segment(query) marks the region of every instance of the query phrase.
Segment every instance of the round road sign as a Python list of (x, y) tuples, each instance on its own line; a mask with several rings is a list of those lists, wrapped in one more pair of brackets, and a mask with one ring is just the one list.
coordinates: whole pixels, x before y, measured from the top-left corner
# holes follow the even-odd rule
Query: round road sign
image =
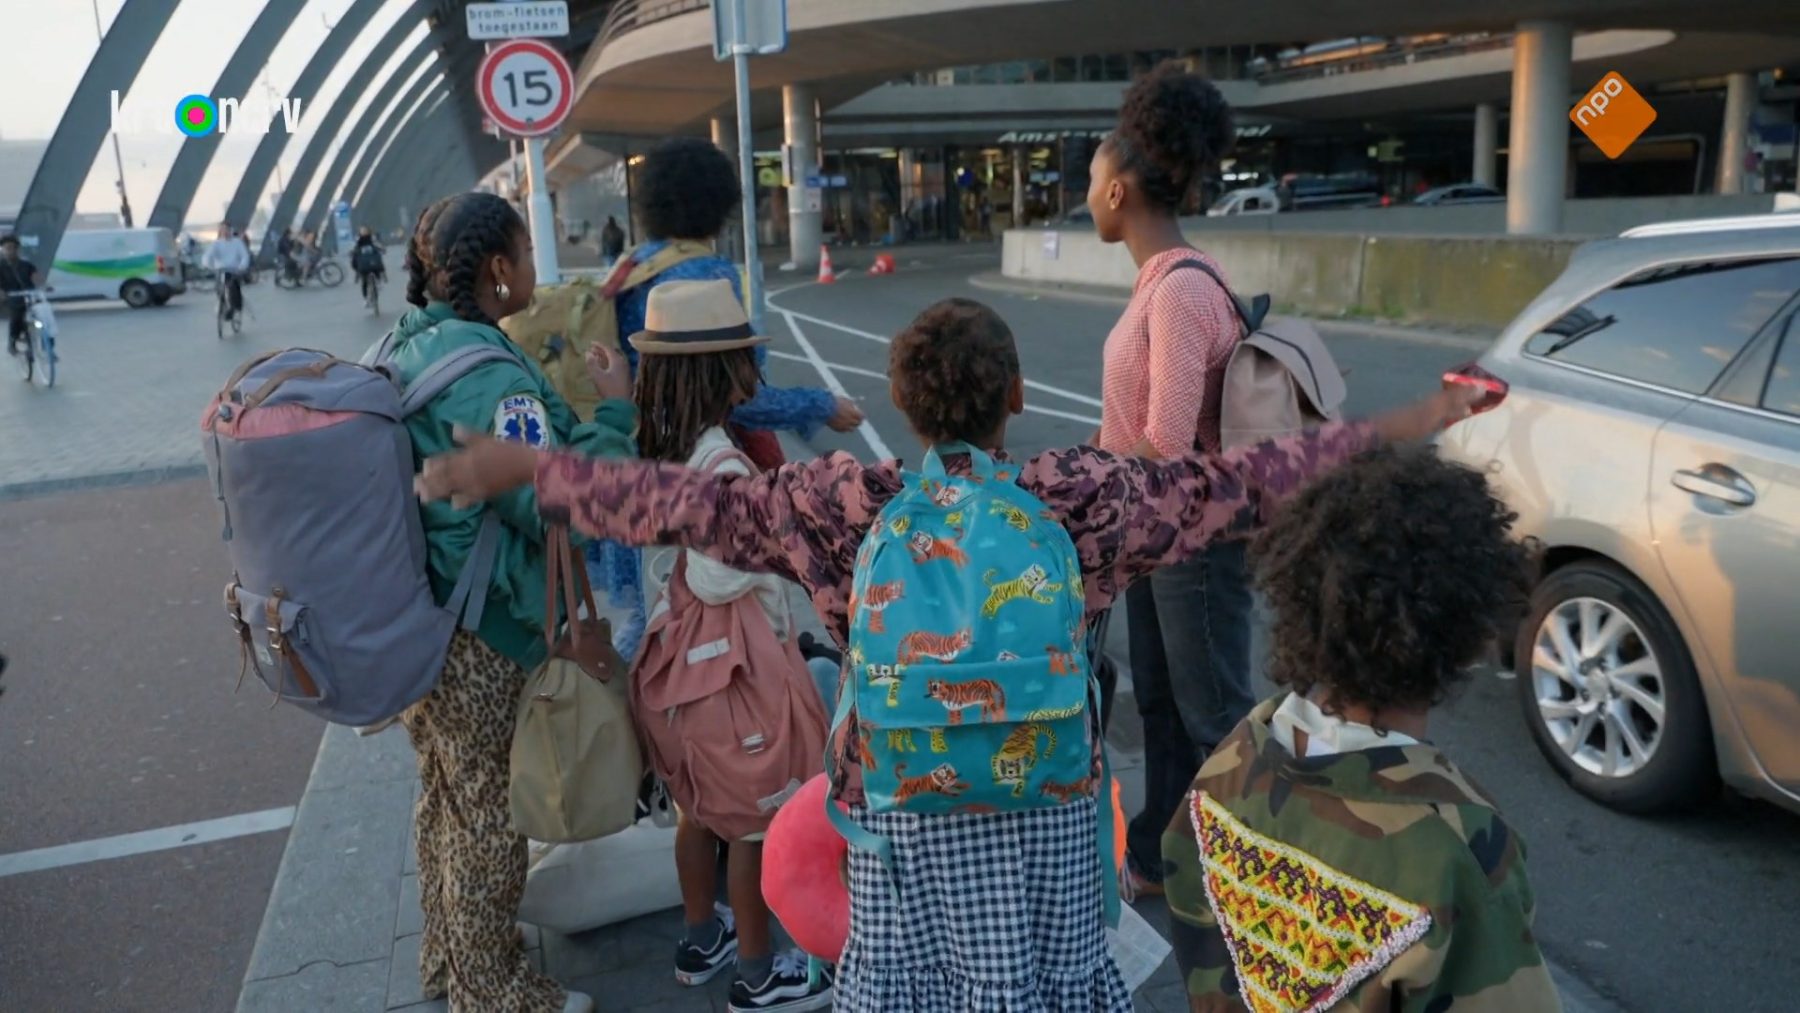
[(560, 125), (570, 110), (574, 95), (573, 74), (565, 58), (553, 47), (537, 39), (515, 39), (496, 46), (486, 55), (477, 72), (477, 90), (484, 110), (500, 129), (513, 135), (529, 137), (550, 133)]

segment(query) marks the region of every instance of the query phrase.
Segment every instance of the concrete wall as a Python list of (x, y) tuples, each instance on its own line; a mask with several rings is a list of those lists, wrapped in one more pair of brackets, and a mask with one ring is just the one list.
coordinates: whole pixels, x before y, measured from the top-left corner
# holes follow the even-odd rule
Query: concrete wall
[[(1501, 235), (1505, 233), (1505, 203), (1433, 207), (1403, 206), (1200, 219), (1184, 223), (1191, 233), (1222, 232), (1293, 233), (1297, 232), (1368, 233), (1420, 235)], [(1572, 236), (1612, 236), (1639, 225), (1675, 220), (1766, 213), (1774, 209), (1777, 195), (1768, 193), (1725, 196), (1714, 195), (1566, 200), (1562, 232)]]
[[(1580, 239), (1219, 232), (1197, 237), (1205, 250), (1222, 264), (1234, 289), (1247, 296), (1268, 292), (1280, 311), (1319, 316), (1369, 316), (1425, 325), (1496, 329), (1503, 326), (1560, 272)], [(1044, 284), (1130, 288), (1137, 271), (1123, 246), (1102, 244), (1092, 231), (1012, 230), (1005, 233), (1002, 270), (1006, 277)]]

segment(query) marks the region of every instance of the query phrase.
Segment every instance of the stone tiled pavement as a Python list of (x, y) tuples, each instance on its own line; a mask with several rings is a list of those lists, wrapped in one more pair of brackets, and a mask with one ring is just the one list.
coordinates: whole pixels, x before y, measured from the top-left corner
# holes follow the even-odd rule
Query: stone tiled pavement
[(213, 294), (191, 291), (162, 307), (131, 310), (121, 302), (57, 304), (60, 360), (56, 388), (48, 390), (22, 383), (8, 368), (0, 377), (0, 498), (121, 480), (143, 480), (193, 473), (204, 466), (197, 423), (207, 402), (238, 364), (256, 354), (283, 347), (305, 346), (355, 358), (384, 332), (403, 305), (404, 283), (391, 265), (381, 320), (367, 314), (353, 281), (334, 289), (278, 290), (266, 279), (244, 290), (249, 315), (240, 336), (220, 340), (215, 335)]

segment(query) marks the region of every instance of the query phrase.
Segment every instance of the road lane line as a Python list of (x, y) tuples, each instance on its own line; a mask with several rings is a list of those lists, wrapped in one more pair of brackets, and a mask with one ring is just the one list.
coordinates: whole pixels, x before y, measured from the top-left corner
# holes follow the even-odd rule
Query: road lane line
[[(796, 319), (826, 327), (880, 344), (886, 345), (892, 343), (890, 338), (822, 318), (778, 307), (773, 308), (788, 317), (791, 327)], [(1027, 379), (1023, 382), (1027, 389), (1035, 390), (1094, 407), (1102, 407), (1100, 399), (1043, 383)]]
[[(785, 318), (792, 334), (808, 361), (819, 374), (829, 389), (839, 397), (850, 398), (849, 394), (833, 371), (806, 337), (792, 312), (773, 306)], [(867, 418), (858, 426), (858, 432), (869, 446), (877, 460), (888, 460), (895, 457)]]
[[(1101, 424), (1101, 420), (1094, 417), (1042, 407), (1028, 402), (1025, 406), (1025, 411), (1047, 416), (1072, 420), (1097, 426)], [(829, 361), (826, 366), (838, 373), (860, 376), (885, 382), (889, 380), (888, 375), (880, 372)], [(769, 354), (774, 357), (801, 363), (811, 364), (812, 360), (805, 356), (772, 349)]]
[(22, 874), (139, 855), (286, 829), (293, 823), (296, 807), (290, 806), (208, 820), (8, 854), (0, 855), (0, 878)]

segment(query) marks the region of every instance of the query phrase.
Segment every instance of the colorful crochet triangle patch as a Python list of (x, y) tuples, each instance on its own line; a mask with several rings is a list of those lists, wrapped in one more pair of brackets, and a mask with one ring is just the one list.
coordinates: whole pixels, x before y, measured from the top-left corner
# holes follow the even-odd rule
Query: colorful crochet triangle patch
[(1253, 1013), (1316, 1013), (1330, 1008), (1368, 977), (1376, 974), (1426, 934), (1433, 922), (1427, 910), (1342, 873), (1299, 850), (1254, 831), (1205, 792), (1195, 792), (1192, 805), (1208, 901), (1233, 958), (1243, 1001)]

